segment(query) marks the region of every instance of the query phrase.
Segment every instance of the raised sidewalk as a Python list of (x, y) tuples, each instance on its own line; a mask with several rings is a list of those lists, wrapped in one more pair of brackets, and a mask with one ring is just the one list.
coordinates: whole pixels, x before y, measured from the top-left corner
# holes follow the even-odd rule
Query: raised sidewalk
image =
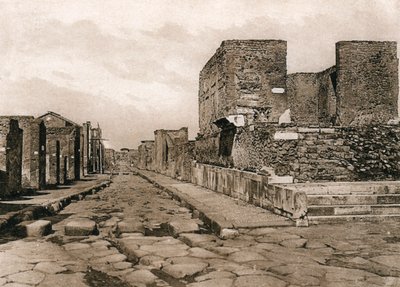
[(223, 229), (240, 229), (266, 227), (294, 226), (295, 222), (285, 217), (274, 214), (269, 211), (230, 197), (190, 183), (179, 181), (155, 172), (135, 169), (135, 172), (139, 175), (160, 188), (166, 191), (176, 199), (184, 203), (190, 208), (199, 212), (199, 216), (216, 234), (220, 234)]
[(81, 199), (84, 195), (93, 193), (110, 184), (109, 176), (105, 175), (97, 175), (92, 177), (87, 177), (82, 180), (74, 182), (73, 185), (59, 187), (56, 189), (41, 190), (37, 192), (37, 195), (33, 196), (24, 196), (22, 200), (4, 201), (0, 201), (0, 204), (8, 204), (21, 205), (24, 207), (19, 210), (0, 215), (0, 230), (3, 228), (15, 225), (23, 221), (36, 219), (56, 213), (71, 202), (71, 200)]

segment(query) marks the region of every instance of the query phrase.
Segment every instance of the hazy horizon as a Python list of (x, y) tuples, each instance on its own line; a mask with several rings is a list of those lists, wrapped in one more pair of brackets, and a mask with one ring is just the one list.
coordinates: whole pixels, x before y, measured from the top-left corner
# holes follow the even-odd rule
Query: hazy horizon
[(184, 126), (189, 128), (190, 137), (194, 138), (198, 130), (198, 78), (199, 72), (224, 39), (282, 39), (288, 42), (287, 60), (288, 73), (321, 71), (335, 64), (335, 43), (342, 40), (364, 40), (397, 41), (399, 48), (400, 38), (400, 1), (393, 0), (357, 1), (305, 1), (208, 0), (202, 1), (96, 1), (92, 0), (78, 1), (0, 1), (0, 115), (28, 115), (39, 116), (49, 111), (58, 113), (78, 123), (90, 121), (95, 125), (99, 123), (103, 130), (103, 137), (109, 139), (107, 146), (117, 149), (125, 147), (136, 148), (141, 140), (153, 139), (155, 129), (178, 129)]

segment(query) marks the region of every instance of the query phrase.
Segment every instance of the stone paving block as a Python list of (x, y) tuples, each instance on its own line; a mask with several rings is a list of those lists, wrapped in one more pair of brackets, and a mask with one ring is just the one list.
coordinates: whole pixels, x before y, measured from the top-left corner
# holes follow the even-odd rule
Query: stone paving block
[(186, 233), (181, 233), (179, 237), (180, 240), (186, 244), (192, 247), (197, 247), (201, 244), (200, 243), (206, 242), (210, 242), (215, 241), (218, 239), (216, 236), (208, 234), (204, 234)]
[(239, 251), (231, 254), (228, 256), (228, 260), (231, 260), (235, 262), (242, 262), (258, 260), (265, 260), (265, 257), (260, 254), (256, 252)]
[(165, 260), (171, 264), (192, 264), (205, 263), (205, 260), (201, 258), (197, 258), (188, 256), (184, 256), (180, 257), (172, 257)]
[(146, 255), (141, 258), (139, 262), (140, 262), (140, 264), (147, 266), (153, 266), (158, 269), (159, 269), (164, 265), (166, 264), (163, 257), (158, 256), (154, 255)]
[(10, 281), (18, 283), (35, 285), (39, 284), (45, 277), (46, 276), (42, 273), (37, 271), (25, 271), (23, 272), (10, 275), (7, 277)]
[(300, 238), (301, 239), (290, 239), (282, 241), (280, 244), (281, 245), (285, 247), (292, 248), (302, 248), (306, 245), (307, 241), (308, 240), (304, 239)]
[(87, 236), (96, 234), (98, 232), (96, 223), (92, 220), (85, 218), (79, 218), (81, 219), (76, 219), (72, 221), (71, 221), (65, 225), (65, 235), (70, 236)]
[(175, 220), (168, 223), (168, 227), (171, 233), (175, 236), (177, 236), (182, 233), (191, 233), (195, 232), (199, 230), (199, 225), (198, 227), (197, 221), (193, 220)]
[(21, 284), (23, 283), (18, 283), (12, 282), (14, 283), (8, 283), (4, 285), (1, 286), (3, 287), (30, 287), (33, 285)]
[(88, 244), (76, 242), (77, 243), (68, 243), (62, 246), (67, 250), (67, 251), (83, 249), (90, 249), (90, 245)]
[(158, 277), (154, 275), (154, 274), (147, 270), (138, 270), (130, 273), (125, 276), (125, 280), (129, 282), (134, 284), (137, 283), (142, 283), (147, 285), (154, 284), (156, 279), (158, 279)]
[(213, 279), (232, 278), (236, 278), (235, 274), (225, 271), (214, 271), (207, 274), (196, 277), (195, 280), (197, 282), (203, 281)]
[(84, 283), (85, 282), (84, 277), (84, 273), (83, 273), (77, 272), (79, 273), (71, 274), (65, 274), (47, 275), (45, 279), (37, 286), (40, 287), (56, 287), (54, 286), (61, 287), (87, 287), (89, 286)]
[(238, 230), (234, 229), (225, 228), (221, 230), (219, 236), (222, 239), (232, 239), (238, 236), (239, 234)]
[(6, 261), (7, 257), (3, 257), (1, 253), (0, 256), (0, 277), (20, 272), (31, 270), (34, 268), (34, 265), (20, 262), (14, 262), (7, 260)]
[(39, 237), (47, 235), (51, 233), (52, 229), (52, 225), (50, 221), (44, 220), (38, 220), (34, 222), (26, 225), (26, 235), (29, 237)]
[(132, 263), (130, 262), (117, 262), (113, 264), (113, 267), (116, 269), (122, 270), (127, 269), (132, 267)]
[(215, 278), (217, 279), (212, 279), (200, 282), (191, 283), (186, 286), (190, 287), (231, 287), (233, 283), (234, 280), (230, 278)]
[(118, 234), (127, 233), (140, 233), (144, 234), (145, 233), (145, 229), (143, 224), (140, 222), (136, 221), (133, 219), (131, 220), (124, 220), (117, 223), (117, 232)]
[(253, 286), (262, 287), (283, 287), (288, 286), (286, 282), (279, 279), (271, 276), (261, 275), (252, 275), (248, 276), (242, 276), (236, 279), (234, 285), (234, 287), (255, 287)]
[(98, 258), (92, 261), (92, 262), (97, 263), (113, 263), (122, 262), (126, 260), (127, 258), (127, 256), (123, 254), (121, 254), (117, 253), (119, 254), (114, 254), (103, 257)]
[(38, 271), (44, 273), (51, 274), (55, 274), (67, 271), (67, 268), (63, 267), (59, 265), (55, 262), (40, 262), (35, 266), (33, 270)]
[(209, 264), (203, 263), (196, 263), (194, 264), (176, 264), (164, 266), (162, 269), (163, 272), (173, 277), (174, 278), (179, 279), (184, 278), (188, 276), (192, 276), (204, 270), (208, 265)]
[(219, 255), (202, 248), (197, 247), (193, 247), (188, 250), (189, 251), (189, 255), (193, 257), (202, 258), (221, 258), (221, 256)]

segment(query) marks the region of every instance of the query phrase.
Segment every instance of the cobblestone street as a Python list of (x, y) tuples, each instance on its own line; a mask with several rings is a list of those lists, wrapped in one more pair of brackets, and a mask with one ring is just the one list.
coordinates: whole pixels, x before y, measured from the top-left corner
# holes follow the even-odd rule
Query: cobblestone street
[[(242, 229), (236, 238), (222, 240), (210, 233), (200, 220), (186, 208), (181, 206), (166, 193), (136, 175), (119, 175), (114, 177), (111, 186), (96, 194), (87, 196), (84, 200), (70, 204), (56, 216), (49, 218), (53, 223), (54, 233), (39, 239), (29, 238), (13, 241), (0, 245), (0, 286), (198, 286), (400, 286), (399, 254), (400, 230), (398, 222), (374, 223), (351, 223), (313, 226), (306, 228), (289, 227)], [(100, 234), (87, 236), (66, 236), (64, 231), (67, 224), (84, 219), (96, 221)]]

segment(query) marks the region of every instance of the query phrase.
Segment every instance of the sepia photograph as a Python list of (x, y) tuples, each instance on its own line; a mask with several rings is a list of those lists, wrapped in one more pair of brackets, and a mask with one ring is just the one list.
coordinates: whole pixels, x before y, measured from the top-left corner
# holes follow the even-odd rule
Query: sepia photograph
[(399, 80), (400, 0), (0, 0), (0, 287), (400, 287), (400, 153)]

